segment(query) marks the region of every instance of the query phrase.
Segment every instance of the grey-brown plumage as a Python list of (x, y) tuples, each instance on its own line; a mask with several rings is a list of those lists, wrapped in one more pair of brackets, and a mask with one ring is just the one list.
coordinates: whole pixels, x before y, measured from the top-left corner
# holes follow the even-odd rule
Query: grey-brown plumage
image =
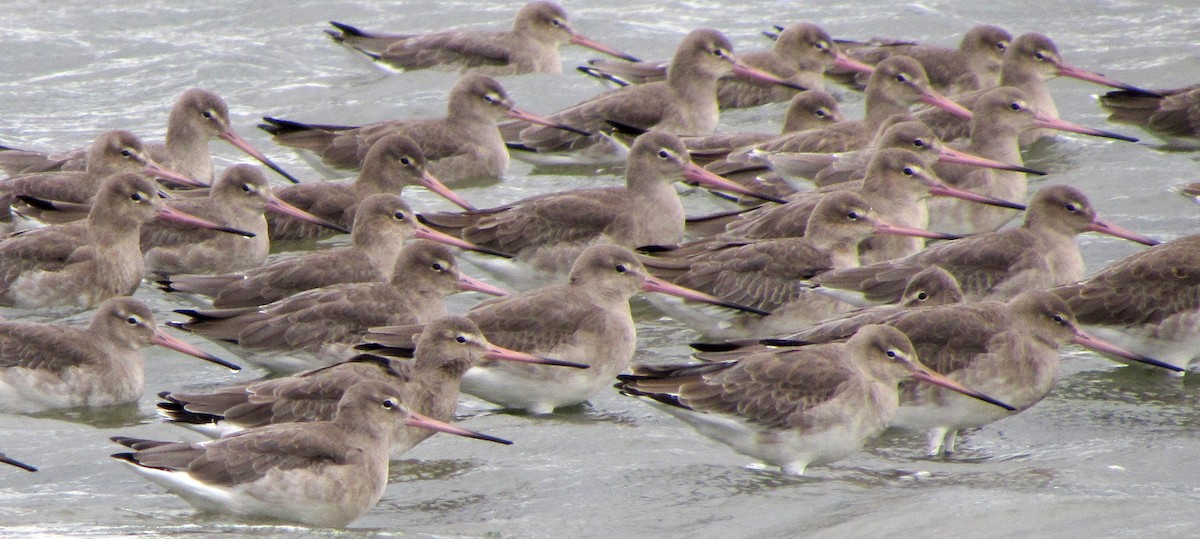
[(859, 266), (858, 244), (874, 233), (879, 217), (863, 198), (853, 192), (843, 191), (824, 196), (813, 208), (803, 237), (752, 240), (715, 238), (688, 243), (675, 249), (642, 258), (652, 274), (680, 285), (744, 305), (755, 307), (773, 313), (767, 317), (745, 313), (730, 313), (732, 317), (719, 317), (707, 312), (696, 313), (694, 305), (656, 297), (650, 300), (661, 309), (709, 337), (731, 338), (764, 337), (794, 330), (848, 309), (849, 305), (815, 293), (803, 282), (830, 270)]
[[(771, 74), (783, 80), (808, 90), (824, 90), (823, 72), (833, 65), (839, 53), (837, 45), (825, 30), (812, 23), (794, 23), (783, 29), (772, 49), (739, 54), (739, 58), (748, 65)], [(723, 109), (753, 107), (771, 103), (788, 101), (798, 94), (796, 89), (747, 79), (734, 74), (727, 74), (718, 79), (717, 92), (719, 107)], [(590, 67), (580, 69), (593, 69), (626, 82), (643, 83), (664, 80), (667, 76), (670, 63), (664, 62), (644, 62), (636, 63), (620, 62), (604, 59), (593, 59), (588, 62)]]
[(417, 240), (407, 244), (397, 259), (390, 281), (339, 284), (311, 290), (259, 307), (206, 310), (177, 310), (193, 319), (172, 325), (210, 338), (234, 342), (247, 350), (269, 353), (256, 355), (255, 362), (277, 371), (292, 372), (349, 358), (351, 348), (369, 328), (375, 326), (426, 323), (447, 314), (443, 298), (459, 288), (462, 277), (453, 254), (444, 246), (425, 240)]
[(1149, 355), (1185, 370), (1200, 349), (1200, 332), (1196, 329), (1200, 323), (1200, 235), (1188, 235), (1116, 261), (1081, 282), (1067, 284), (1052, 291), (1067, 300), (1081, 324), (1097, 334), (1132, 351)]
[[(433, 227), (482, 246), (514, 254), (536, 270), (558, 276), (567, 273), (581, 250), (595, 243), (611, 243), (632, 248), (645, 245), (675, 244), (682, 240), (685, 216), (683, 206), (672, 184), (683, 179), (686, 170), (691, 164), (686, 150), (676, 135), (655, 131), (638, 137), (630, 152), (624, 187), (593, 188), (539, 195), (495, 208), (472, 212), (423, 214), (423, 221)], [(528, 278), (528, 269), (518, 272)]]
[[(97, 137), (87, 149), (85, 170), (62, 170), (22, 174), (0, 181), (0, 190), (7, 199), (24, 196), (46, 201), (82, 204), (89, 202), (99, 188), (102, 181), (109, 176), (121, 172), (139, 173), (145, 170), (150, 161), (141, 140), (131, 132), (120, 130), (112, 130), (104, 133)], [(60, 222), (66, 222), (55, 218), (52, 211), (50, 215), (43, 215), (37, 208), (21, 206), (21, 211), (35, 218), (43, 217)], [(79, 218), (83, 215), (72, 215), (71, 218)]]
[[(440, 421), (449, 421), (454, 418), (460, 382), (465, 372), (482, 358), (488, 344), (473, 322), (462, 317), (451, 316), (436, 319), (405, 344), (416, 347), (413, 360), (362, 354), (343, 362), (286, 377), (222, 388), (208, 394), (168, 392), (158, 394), (167, 402), (159, 403), (159, 412), (173, 422), (212, 436), (223, 436), (246, 429), (272, 424), (326, 420), (333, 418), (340, 400), (349, 388), (373, 380), (384, 382), (403, 398), (406, 405), (413, 411)], [(431, 430), (411, 428), (397, 422), (391, 432), (390, 457), (396, 458), (434, 434)]]
[[(1058, 112), (1046, 82), (1056, 76), (1068, 76), (1115, 87), (1136, 90), (1136, 88), (1069, 65), (1062, 58), (1054, 42), (1044, 34), (1026, 33), (1014, 39), (1003, 57), (999, 86), (1014, 86), (1023, 91), (1031, 109), (1049, 118), (1058, 118)], [(918, 117), (932, 128), (944, 142), (970, 136), (970, 123), (966, 119), (948, 114), (943, 111), (931, 109), (918, 113)], [(954, 101), (972, 110), (976, 103), (989, 88), (953, 95)], [(1051, 131), (1044, 129), (1035, 129), (1023, 132), (1020, 138), (1021, 145), (1028, 145), (1039, 138), (1052, 135)]]
[[(641, 290), (648, 273), (636, 256), (626, 248), (612, 245), (596, 245), (584, 250), (573, 266), (567, 283), (552, 285), (505, 297), (491, 299), (472, 308), (466, 316), (476, 323), (489, 341), (504, 347), (537, 355), (584, 363), (592, 366), (585, 370), (486, 360), (468, 372), (463, 383), (463, 391), (509, 408), (523, 409), (536, 414), (547, 414), (559, 407), (582, 403), (608, 385), (614, 376), (624, 371), (633, 355), (636, 342), (636, 331), (629, 306), (629, 299)], [(414, 328), (372, 328), (364, 340), (388, 346), (409, 346)]]
[[(847, 182), (793, 195), (789, 203), (781, 206), (769, 206), (724, 218), (725, 234), (735, 237), (750, 238), (773, 238), (803, 235), (806, 229), (799, 223), (807, 223), (813, 209), (821, 199), (831, 193), (849, 190), (859, 195), (889, 223), (905, 227), (927, 228), (929, 223), (927, 201), (930, 197), (930, 187), (940, 182), (926, 161), (937, 157), (929, 151), (924, 155), (900, 148), (880, 149), (873, 157), (864, 179), (859, 182)], [(924, 239), (909, 237), (871, 237), (859, 252), (866, 257), (863, 262), (871, 263), (916, 253), (924, 246)]]
[(873, 302), (889, 302), (898, 298), (909, 278), (930, 265), (939, 265), (955, 276), (968, 299), (1009, 299), (1026, 290), (1044, 290), (1083, 278), (1084, 263), (1074, 236), (1086, 231), (1096, 231), (1154, 245), (1154, 240), (1132, 234), (1099, 218), (1085, 195), (1073, 187), (1057, 185), (1042, 188), (1032, 197), (1023, 225), (933, 246), (915, 254), (895, 260), (822, 274), (813, 281), (837, 296)]
[[(384, 136), (374, 143), (364, 159), (362, 170), (354, 180), (305, 183), (274, 188), (274, 193), (282, 200), (315, 216), (349, 229), (354, 223), (356, 209), (363, 200), (374, 194), (387, 193), (400, 195), (405, 186), (423, 185), (445, 196), (446, 188), (427, 171), (428, 164), (421, 150), (413, 140), (402, 134), (397, 133)], [(322, 238), (334, 233), (328, 228), (287, 215), (271, 213), (266, 216), (271, 241), (308, 240)]]
[(137, 173), (120, 173), (103, 180), (85, 222), (41, 228), (10, 237), (0, 244), (0, 304), (26, 307), (60, 305), (93, 306), (110, 297), (132, 294), (142, 279), (144, 265), (138, 238), (140, 225), (156, 217), (160, 204), (155, 185)]
[[(82, 327), (45, 323), (0, 321), (0, 410), (9, 413), (31, 413), (52, 409), (78, 407), (97, 407), (136, 402), (142, 395), (144, 384), (143, 356), (140, 349), (153, 344), (163, 344), (210, 361), (221, 361), (159, 334), (151, 311), (143, 302), (132, 298), (121, 297), (105, 300), (93, 314), (89, 325)], [(223, 362), (224, 366), (237, 367)]]
[[(717, 79), (733, 70), (735, 61), (732, 45), (726, 37), (716, 30), (699, 29), (691, 31), (676, 49), (666, 80), (620, 88), (600, 95), (549, 116), (552, 121), (594, 133), (612, 130), (614, 124), (641, 130), (654, 130), (684, 136), (708, 135), (716, 129), (719, 118), (717, 99)], [(539, 153), (577, 152), (599, 145), (610, 145), (609, 140), (598, 134), (590, 137), (537, 125), (525, 127), (523, 123), (515, 141)]]
[(1200, 143), (1196, 140), (1200, 137), (1200, 84), (1166, 90), (1156, 90), (1154, 94), (1139, 91), (1119, 90), (1106, 93), (1099, 98), (1100, 105), (1110, 113), (1108, 121), (1138, 126), (1174, 145), (1185, 147), (1194, 147)]
[(263, 305), (282, 299), (303, 291), (343, 283), (387, 281), (406, 240), (413, 237), (417, 223), (411, 209), (397, 194), (377, 194), (366, 198), (357, 208), (350, 246), (307, 253), (280, 259), (246, 271), (224, 275), (172, 275), (160, 283), (166, 290), (193, 293), (211, 297), (215, 308), (233, 308)]
[(327, 165), (340, 169), (360, 169), (371, 146), (384, 136), (395, 133), (403, 134), (415, 141), (427, 161), (428, 170), (451, 186), (473, 181), (496, 181), (502, 177), (508, 166), (508, 152), (496, 126), (498, 120), (509, 116), (514, 107), (502, 86), (492, 78), (477, 74), (463, 75), (450, 91), (446, 116), (442, 118), (417, 120), (392, 120), (357, 126), (318, 125), (268, 118), (260, 127), (273, 135), (273, 140), (282, 145), (313, 152)]
[(357, 385), (345, 393), (332, 420), (307, 423), (290, 423), (261, 427), (217, 440), (202, 443), (164, 442), (116, 436), (113, 440), (134, 450), (112, 456), (130, 464), (134, 471), (163, 486), (201, 510), (251, 517), (265, 517), (317, 526), (343, 527), (376, 504), (383, 494), (387, 481), (390, 424), (400, 422), (453, 431), (457, 434), (504, 442), (508, 442), (430, 421), (411, 412), (400, 395), (382, 382), (368, 382)]
[(140, 248), (144, 254), (146, 271), (151, 274), (167, 275), (178, 273), (226, 273), (259, 266), (264, 262), (270, 249), (265, 212), (272, 195), (268, 180), (257, 167), (246, 164), (237, 164), (226, 169), (205, 197), (175, 199), (163, 202), (176, 209), (216, 223), (253, 233), (254, 238), (179, 224), (154, 221), (144, 224), (140, 230)]
[(330, 22), (338, 31), (326, 30), (334, 40), (359, 50), (375, 60), (402, 70), (414, 70), (432, 68), (453, 68), (496, 76), (537, 72), (558, 73), (562, 71), (559, 47), (569, 43), (579, 44), (629, 60), (637, 59), (595, 43), (574, 31), (563, 7), (552, 2), (536, 1), (527, 4), (518, 11), (510, 31), (496, 32), (461, 30), (448, 30), (419, 34), (388, 34), (364, 31), (342, 23)]
[[(830, 94), (822, 90), (808, 90), (797, 94), (791, 100), (785, 113), (781, 133), (785, 134), (828, 126), (845, 120), (835, 98)], [(700, 163), (722, 157), (737, 149), (759, 143), (774, 138), (778, 134), (758, 132), (718, 132), (710, 135), (694, 137), (682, 137), (683, 141), (693, 159)]]
[[(1024, 92), (1016, 87), (1005, 86), (985, 92), (973, 107), (974, 116), (970, 123), (970, 138), (968, 144), (960, 149), (968, 153), (1000, 162), (1018, 165), (1022, 164), (1019, 139), (1021, 133), (1033, 127), (1037, 112)], [(1023, 201), (1028, 197), (1027, 175), (1023, 172), (981, 168), (951, 163), (939, 163), (934, 167), (940, 178), (950, 185), (977, 193), (1006, 200)], [(961, 200), (939, 199), (930, 202), (931, 226), (938, 230), (954, 233), (970, 234), (997, 230), (1017, 216), (1018, 212), (1011, 209), (976, 204)]]
[[(845, 55), (874, 66), (886, 58), (896, 55), (908, 56), (920, 62), (928, 75), (932, 86), (943, 93), (953, 94), (998, 86), (1002, 59), (1013, 38), (1007, 30), (991, 25), (976, 25), (964, 34), (956, 49), (887, 39), (873, 39), (867, 43), (838, 42)], [(866, 78), (863, 74), (842, 69), (827, 70), (828, 75), (842, 82), (863, 85)]]
[(921, 364), (911, 343), (903, 333), (889, 326), (867, 325), (846, 342), (786, 349), (757, 351), (729, 361), (699, 365), (637, 368), (634, 375), (622, 375), (617, 386), (624, 394), (636, 396), (692, 425), (702, 434), (731, 446), (734, 450), (782, 468), (785, 473), (802, 474), (807, 465), (833, 462), (860, 450), (865, 441), (881, 433), (888, 425), (898, 409), (897, 385), (908, 376), (927, 376), (928, 368)]

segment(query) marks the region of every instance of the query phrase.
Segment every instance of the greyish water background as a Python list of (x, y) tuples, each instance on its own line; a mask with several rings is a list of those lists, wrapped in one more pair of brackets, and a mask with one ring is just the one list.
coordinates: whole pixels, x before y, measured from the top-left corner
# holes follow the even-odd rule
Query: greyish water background
[[(439, 436), (419, 447), (391, 470), (393, 481), (380, 504), (343, 533), (234, 523), (226, 518), (196, 515), (188, 504), (131, 474), (109, 458), (115, 433), (165, 439), (196, 439), (191, 433), (156, 422), (153, 394), (163, 389), (196, 389), (255, 379), (261, 372), (229, 374), (170, 352), (149, 350), (146, 395), (136, 407), (27, 416), (0, 415), (0, 449), (43, 468), (35, 474), (0, 468), (0, 534), (69, 536), (180, 535), (290, 536), (299, 534), (505, 537), (732, 536), (1193, 536), (1200, 530), (1200, 434), (1200, 383), (1119, 367), (1080, 350), (1066, 350), (1062, 382), (1050, 397), (1030, 411), (966, 435), (960, 456), (947, 462), (921, 459), (919, 437), (890, 433), (859, 454), (796, 479), (745, 466), (749, 460), (633, 400), (605, 391), (589, 405), (541, 419), (495, 412), (488, 404), (466, 398), (460, 410), (466, 426), (515, 440), (510, 448)], [(116, 3), (5, 0), (0, 46), (0, 143), (42, 149), (78, 148), (104, 129), (129, 128), (148, 138), (162, 137), (169, 105), (186, 87), (203, 86), (227, 98), (237, 129), (282, 165), (308, 182), (320, 179), (299, 157), (269, 142), (253, 125), (262, 114), (337, 124), (440, 115), (455, 74), (435, 72), (385, 74), (324, 38), (320, 30), (332, 19), (381, 30), (419, 31), (450, 26), (505, 27), (521, 2), (135, 1)], [(776, 22), (812, 21), (841, 37), (900, 36), (950, 45), (973, 23), (995, 23), (1017, 34), (1035, 30), (1053, 36), (1067, 61), (1141, 86), (1170, 87), (1200, 82), (1200, 15), (1194, 2), (1088, 0), (895, 3), (881, 0), (829, 2), (651, 0), (642, 2), (566, 2), (579, 30), (646, 59), (667, 58), (685, 31), (702, 25), (722, 29), (742, 51), (770, 46), (758, 33)], [(1164, 240), (1196, 232), (1200, 208), (1169, 192), (1168, 186), (1196, 179), (1197, 153), (1164, 152), (1154, 146), (1071, 136), (1032, 148), (1026, 161), (1053, 174), (1034, 183), (1065, 182), (1086, 190), (1105, 217)], [(502, 80), (521, 107), (551, 113), (601, 91), (596, 83), (569, 71), (591, 53), (567, 47), (567, 74), (509, 77)], [(488, 206), (545, 191), (619, 183), (619, 171), (546, 175), (515, 162), (504, 184), (462, 191), (476, 205)], [(641, 308), (639, 362), (682, 360), (695, 333)], [(1092, 96), (1101, 88), (1070, 79), (1050, 83), (1064, 119), (1141, 136), (1135, 129), (1107, 125)], [(1080, 238), (1090, 271), (1141, 248), (1129, 243), (1090, 235)], [(722, 129), (776, 128), (782, 105), (725, 114)], [(145, 287), (137, 293), (164, 319), (188, 302)], [(408, 197), (417, 209), (447, 208), (444, 202), (414, 189)], [(693, 193), (684, 202), (692, 214), (715, 208), (715, 202)], [(226, 145), (213, 143), (221, 166), (244, 158)], [(4, 317), (57, 318), (64, 312), (4, 311)], [(860, 115), (861, 96), (842, 91), (848, 114)], [(454, 308), (466, 309), (477, 297), (457, 297)], [(219, 353), (213, 344), (189, 339)]]

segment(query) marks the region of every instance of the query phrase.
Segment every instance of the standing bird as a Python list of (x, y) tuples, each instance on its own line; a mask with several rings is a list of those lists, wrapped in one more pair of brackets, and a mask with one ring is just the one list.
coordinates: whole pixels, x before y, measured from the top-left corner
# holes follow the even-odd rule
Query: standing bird
[(519, 268), (500, 260), (485, 268), (509, 283), (542, 283), (560, 281), (581, 251), (594, 243), (611, 243), (633, 248), (645, 245), (675, 244), (683, 239), (684, 208), (672, 184), (684, 179), (753, 196), (753, 192), (705, 171), (691, 162), (686, 150), (679, 138), (669, 133), (652, 131), (638, 137), (630, 151), (624, 187), (593, 188), (539, 195), (495, 208), (463, 213), (435, 213), (422, 215), (423, 221), (433, 227), (482, 246), (514, 254), (522, 264)]
[[(730, 303), (665, 282), (650, 275), (631, 250), (613, 245), (595, 245), (585, 250), (574, 263), (568, 282), (486, 301), (472, 308), (465, 316), (475, 323), (489, 340), (502, 346), (539, 356), (558, 358), (590, 366), (583, 370), (484, 360), (467, 371), (462, 383), (462, 391), (508, 408), (520, 409), (539, 415), (552, 413), (556, 408), (583, 403), (611, 383), (613, 377), (625, 370), (633, 355), (636, 342), (636, 330), (629, 307), (629, 299), (639, 292), (658, 292), (731, 307)], [(363, 339), (369, 343), (358, 348), (386, 353), (409, 347), (422, 328), (414, 326), (373, 327)]]
[[(349, 181), (316, 182), (280, 187), (273, 190), (276, 196), (285, 202), (323, 219), (348, 229), (353, 225), (356, 209), (363, 200), (374, 194), (389, 193), (400, 195), (406, 185), (420, 185), (440, 195), (466, 210), (476, 209), (472, 205), (450, 190), (427, 170), (428, 163), (417, 144), (405, 135), (397, 133), (382, 137), (372, 145), (364, 160), (362, 169), (356, 179)], [(329, 229), (297, 218), (273, 213), (267, 215), (270, 240), (275, 241), (315, 239), (329, 235)]]
[(344, 527), (376, 504), (387, 486), (390, 423), (399, 422), (412, 426), (505, 444), (511, 442), (459, 428), (412, 413), (395, 391), (379, 381), (360, 384), (345, 393), (332, 420), (309, 423), (289, 423), (252, 429), (226, 438), (198, 443), (156, 441), (117, 436), (111, 439), (134, 450), (111, 456), (130, 465), (132, 470), (181, 497), (199, 510), (230, 514), (242, 517), (265, 517), (315, 526)]
[(1009, 410), (1013, 407), (974, 391), (929, 369), (918, 360), (917, 354), (907, 337), (896, 328), (869, 324), (845, 342), (778, 350), (763, 350), (718, 363), (660, 367), (639, 367), (634, 374), (619, 376), (618, 390), (627, 395), (637, 397), (691, 425), (700, 433), (732, 447), (736, 451), (781, 468), (785, 474), (801, 475), (808, 465), (835, 462), (861, 449), (865, 442), (884, 431), (899, 409), (898, 383), (910, 378), (950, 389)]
[(139, 245), (139, 230), (142, 224), (157, 218), (243, 235), (253, 234), (209, 222), (174, 209), (160, 202), (155, 185), (136, 173), (120, 173), (105, 179), (92, 202), (90, 211), (83, 222), (35, 229), (9, 237), (0, 243), (0, 304), (27, 308), (57, 305), (94, 306), (111, 297), (133, 294), (144, 274), (144, 261)]
[(477, 73), (462, 76), (450, 91), (446, 117), (437, 119), (384, 121), (360, 126), (347, 126), (308, 124), (268, 117), (259, 127), (271, 134), (276, 142), (282, 145), (313, 152), (324, 164), (336, 169), (360, 170), (369, 151), (375, 142), (387, 135), (397, 133), (405, 135), (415, 142), (426, 160), (429, 171), (452, 186), (481, 181), (499, 181), (507, 169), (510, 156), (495, 122), (503, 118), (514, 118), (562, 129), (574, 129), (562, 124), (536, 116), (516, 108), (502, 86), (492, 78)]
[(207, 197), (173, 199), (163, 203), (176, 210), (227, 226), (252, 233), (252, 238), (215, 231), (153, 221), (142, 225), (140, 232), (140, 246), (145, 258), (147, 272), (153, 274), (198, 273), (225, 273), (260, 266), (265, 260), (270, 249), (266, 211), (346, 234), (349, 230), (308, 213), (289, 204), (273, 194), (267, 179), (258, 168), (247, 164), (239, 164), (228, 168), (212, 186)]
[(518, 11), (511, 32), (485, 32), (465, 30), (447, 30), (421, 34), (388, 34), (364, 31), (349, 25), (330, 21), (337, 31), (325, 30), (333, 40), (358, 50), (377, 62), (402, 70), (449, 67), (496, 76), (537, 72), (562, 73), (559, 47), (568, 43), (583, 46), (627, 61), (638, 62), (637, 58), (594, 41), (575, 31), (562, 7), (553, 2), (535, 1), (527, 4)]
[(54, 324), (26, 322), (0, 322), (0, 411), (8, 413), (32, 413), (51, 409), (106, 406), (136, 402), (142, 395), (144, 388), (144, 360), (140, 349), (154, 343), (238, 371), (240, 367), (204, 352), (157, 329), (151, 310), (141, 301), (126, 297), (107, 299), (93, 314), (90, 325), (81, 328)]

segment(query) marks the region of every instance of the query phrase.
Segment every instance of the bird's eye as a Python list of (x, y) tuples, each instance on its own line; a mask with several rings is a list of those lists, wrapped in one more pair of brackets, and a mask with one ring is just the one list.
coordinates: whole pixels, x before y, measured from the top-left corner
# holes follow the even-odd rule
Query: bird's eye
[(662, 159), (666, 159), (670, 157), (670, 152), (664, 149), (665, 150), (660, 150), (657, 155)]
[(134, 193), (129, 196), (131, 200), (139, 202), (144, 200), (144, 196), (140, 193)]
[(847, 218), (851, 219), (852, 220), (856, 220), (860, 218), (860, 216), (858, 212), (854, 211), (851, 211), (847, 213)]
[(394, 400), (390, 399), (385, 399), (380, 405), (385, 409), (391, 409), (396, 408), (397, 404)]
[(1075, 213), (1079, 211), (1079, 207), (1074, 203), (1068, 203), (1064, 205), (1065, 209), (1070, 212)]
[(927, 300), (930, 296), (925, 292), (923, 291), (918, 293), (917, 298), (919, 301), (923, 301)]
[(914, 139), (913, 144), (916, 147), (920, 148), (924, 148), (927, 144), (923, 139)]
[(896, 358), (898, 355), (896, 351), (892, 350), (887, 350), (886, 353), (887, 357), (892, 358)]
[(1040, 51), (1033, 56), (1037, 59), (1040, 60), (1046, 60), (1047, 56), (1044, 52)]
[(996, 45), (997, 48), (1002, 51), (1006, 50), (1008, 47), (1008, 43), (1004, 42), (997, 42)]
[(408, 157), (402, 157), (398, 160), (404, 165), (407, 166), (411, 166), (412, 162), (410, 158)]
[(131, 157), (133, 154), (130, 150), (126, 149), (121, 150), (121, 155), (124, 157)]
[(829, 116), (829, 112), (824, 109), (818, 109), (813, 113), (817, 116), (823, 118)]
[(214, 113), (210, 110), (206, 110), (202, 112), (202, 116), (207, 119), (211, 119), (214, 117)]
[(915, 169), (911, 167), (906, 167), (902, 169), (902, 173), (907, 176), (912, 176), (916, 174), (917, 173)]
[(713, 55), (717, 57), (722, 57), (724, 52), (720, 49), (714, 49), (712, 52)]
[(1053, 316), (1052, 315), (1052, 320), (1056, 323), (1062, 325), (1066, 325), (1066, 320), (1064, 316), (1057, 314)]
[(1010, 104), (1010, 108), (1015, 111), (1018, 111), (1022, 109), (1021, 105), (1018, 103), (1014, 102)]
[(829, 47), (828, 43), (824, 41), (819, 41), (814, 44), (815, 48), (820, 51), (824, 51), (828, 49)]
[(562, 22), (557, 19), (553, 19), (549, 22), (554, 26), (560, 27), (562, 26)]
[(444, 266), (441, 262), (436, 262), (431, 265), (432, 269), (436, 271), (444, 271), (445, 267)]
[(458, 335), (455, 339), (457, 343), (466, 343), (468, 340), (466, 336), (462, 335)]
[(137, 325), (141, 322), (140, 321), (137, 317), (133, 316), (130, 316), (125, 320), (128, 324), (133, 325)]
[(253, 188), (248, 184), (243, 184), (241, 187), (243, 191), (248, 193), (253, 191)]
[(895, 79), (899, 82), (903, 83), (908, 81), (908, 77), (904, 74), (903, 73), (896, 75)]
[(628, 269), (625, 264), (617, 264), (619, 265), (615, 266), (615, 271), (619, 273), (625, 273), (629, 270)]

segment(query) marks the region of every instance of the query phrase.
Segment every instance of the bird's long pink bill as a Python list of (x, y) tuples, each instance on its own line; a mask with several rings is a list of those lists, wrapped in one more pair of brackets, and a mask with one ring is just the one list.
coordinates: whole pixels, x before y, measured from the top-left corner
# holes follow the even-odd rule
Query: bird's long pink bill
[(422, 171), (419, 180), (420, 184), (431, 191), (439, 195), (465, 210), (473, 211), (478, 209), (459, 195), (450, 189), (437, 178), (427, 171)]
[(458, 289), (464, 291), (473, 291), (495, 296), (505, 296), (510, 294), (510, 292), (496, 286), (484, 282), (466, 275), (460, 275), (457, 284)]
[(733, 67), (733, 74), (740, 77), (769, 84), (784, 86), (790, 88), (801, 91), (805, 91), (809, 89), (801, 85), (786, 81), (765, 71), (760, 70), (749, 66), (735, 59)]
[(953, 380), (938, 373), (919, 368), (913, 371), (912, 376), (916, 380), (928, 383), (949, 389), (970, 397), (995, 405), (1010, 411), (1015, 411), (1016, 408), (1006, 403), (970, 389)]
[(229, 233), (241, 235), (247, 237), (255, 237), (255, 233), (240, 230), (235, 228), (217, 224), (181, 211), (164, 204), (159, 207), (156, 217), (163, 220), (183, 224), (200, 228), (204, 228)]
[(1157, 245), (1161, 242), (1112, 223), (1097, 216), (1087, 228), (1088, 231), (1101, 233), (1124, 239), (1145, 245), (1152, 246)]
[(589, 137), (593, 135), (593, 133), (554, 121), (522, 110), (514, 107), (508, 111), (508, 116), (515, 119), (531, 123), (564, 130)]
[(963, 236), (937, 232), (919, 228), (895, 225), (881, 220), (877, 220), (874, 229), (874, 233), (879, 234), (904, 236), (948, 240), (959, 239)]
[(236, 132), (231, 129), (221, 132), (219, 137), (238, 148), (272, 170), (281, 175), (293, 183), (300, 183), (300, 181), (285, 171), (262, 153), (251, 145)]
[(463, 249), (505, 258), (515, 258), (514, 255), (500, 251), (484, 247), (468, 241), (434, 230), (422, 225), (415, 227), (414, 237), (428, 240)]
[(1022, 204), (963, 190), (941, 183), (934, 183), (929, 188), (930, 193), (937, 196), (947, 196), (984, 204), (1024, 211), (1027, 207)]
[(1081, 330), (1076, 330), (1071, 342), (1094, 351), (1162, 368), (1181, 373), (1184, 369), (1141, 354), (1134, 353), (1109, 342), (1100, 339)]
[(738, 183), (731, 181), (692, 163), (687, 163), (684, 168), (684, 178), (688, 181), (708, 186), (718, 190), (727, 191), (781, 204), (787, 203), (785, 199), (757, 192)]
[(852, 58), (838, 51), (835, 57), (833, 67), (840, 69), (869, 74), (874, 72), (875, 67)]
[(643, 292), (656, 292), (675, 296), (683, 299), (701, 302), (765, 316), (769, 316), (770, 312), (748, 306), (726, 301), (714, 296), (665, 281), (654, 276), (647, 276), (642, 287)]
[(156, 328), (152, 341), (155, 344), (173, 350), (207, 361), (223, 366), (233, 371), (240, 371), (241, 367), (238, 365), (202, 351), (191, 345)]
[(409, 417), (405, 419), (405, 424), (409, 426), (427, 429), (454, 435), (483, 440), (508, 445), (512, 445), (511, 441), (465, 429), (415, 413), (410, 413)]
[(1155, 92), (1117, 81), (1106, 76), (1079, 68), (1066, 64), (1058, 64), (1059, 76), (1064, 76), (1095, 83), (1106, 86), (1157, 97), (1164, 97), (1160, 94)]
[(334, 230), (341, 233), (350, 233), (350, 230), (342, 226), (313, 215), (282, 200), (272, 195), (267, 199), (266, 206), (268, 210), (286, 215), (327, 228)]
[(487, 350), (483, 356), (488, 359), (510, 361), (526, 363), (559, 366), (581, 369), (587, 369), (591, 366), (586, 364), (542, 357), (497, 346), (489, 342)]
[(206, 188), (211, 186), (204, 182), (194, 179), (164, 168), (157, 164), (152, 163), (148, 163), (145, 168), (145, 173), (156, 178), (163, 179), (181, 185), (199, 188)]
[(1007, 170), (1043, 176), (1047, 174), (1044, 172), (1018, 165), (1013, 165), (959, 151), (948, 147), (943, 147), (941, 154), (939, 156), (940, 161), (951, 163), (957, 163), (972, 166), (1002, 170)]
[(28, 464), (18, 461), (7, 456), (3, 454), (0, 454), (0, 463), (8, 464), (25, 470), (31, 472), (37, 472), (38, 468)]
[(575, 33), (571, 34), (570, 43), (581, 46), (624, 60), (632, 62), (640, 62), (641, 60), (633, 56), (600, 43), (580, 34)]
[(1034, 119), (1034, 125), (1041, 128), (1045, 128), (1087, 135), (1126, 141), (1131, 142), (1139, 142), (1137, 138), (1119, 134), (1103, 130), (1087, 127), (1056, 118), (1044, 117), (1040, 115)]
[(956, 102), (931, 89), (926, 89), (921, 97), (921, 101), (926, 104), (942, 109), (960, 118), (969, 120), (974, 116), (972, 112)]

